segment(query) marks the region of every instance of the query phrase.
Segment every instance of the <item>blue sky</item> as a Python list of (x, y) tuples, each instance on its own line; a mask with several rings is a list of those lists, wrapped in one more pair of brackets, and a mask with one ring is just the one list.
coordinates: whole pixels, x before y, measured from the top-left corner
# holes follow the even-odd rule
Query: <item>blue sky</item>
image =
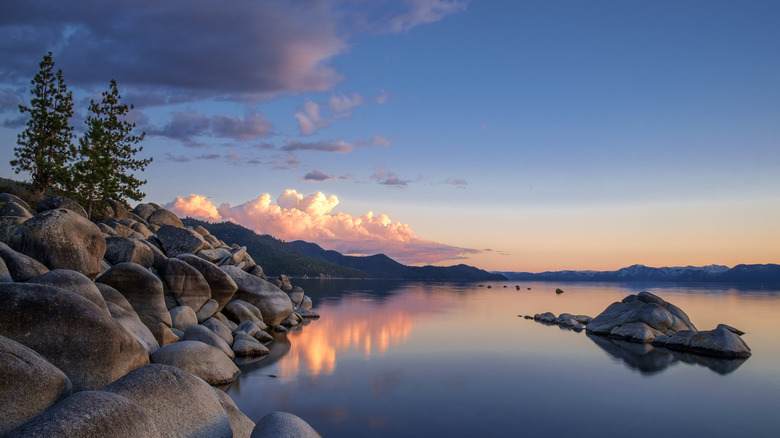
[(30, 102), (26, 87), (44, 53), (50, 50), (77, 98), (77, 129), (82, 124), (87, 101), (116, 78), (126, 102), (137, 104), (133, 118), (147, 134), (143, 154), (156, 157), (145, 173), (147, 198), (181, 213), (237, 222), (290, 241), (300, 237), (348, 253), (386, 253), (406, 263), (467, 264), (502, 270), (614, 269), (637, 262), (652, 265), (767, 263), (780, 260), (780, 77), (780, 3), (772, 1), (372, 1), (241, 1), (101, 2), (35, 2), (11, 0), (0, 22), (0, 143), (0, 174), (11, 177), (10, 159), (20, 125), (15, 105)]

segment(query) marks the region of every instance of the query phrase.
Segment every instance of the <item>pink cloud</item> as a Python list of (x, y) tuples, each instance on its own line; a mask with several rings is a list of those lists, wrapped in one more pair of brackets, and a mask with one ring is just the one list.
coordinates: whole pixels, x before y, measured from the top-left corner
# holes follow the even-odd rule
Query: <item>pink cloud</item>
[(304, 240), (317, 243), (327, 249), (331, 249), (347, 254), (372, 254), (383, 253), (405, 264), (428, 264), (457, 259), (465, 254), (481, 252), (477, 250), (456, 247), (420, 238), (416, 235), (408, 224), (392, 220), (384, 213), (376, 214), (371, 211), (359, 217), (332, 211), (340, 203), (336, 195), (325, 196), (321, 191), (304, 196), (288, 188), (274, 202), (269, 194), (263, 194), (251, 201), (235, 206), (224, 204), (217, 207), (204, 196), (193, 194), (185, 198), (179, 197), (164, 206), (182, 217), (188, 216), (211, 221), (232, 221), (247, 227), (261, 234), (268, 234), (283, 240)]

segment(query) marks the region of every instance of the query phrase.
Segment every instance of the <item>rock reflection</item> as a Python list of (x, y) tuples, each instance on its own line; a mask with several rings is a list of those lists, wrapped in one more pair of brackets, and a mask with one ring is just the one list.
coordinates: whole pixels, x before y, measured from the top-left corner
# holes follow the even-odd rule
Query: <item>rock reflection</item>
[(624, 365), (645, 375), (652, 375), (660, 373), (679, 362), (694, 365), (701, 365), (719, 374), (724, 375), (731, 373), (740, 367), (748, 358), (720, 358), (705, 356), (684, 352), (680, 352), (654, 347), (648, 344), (628, 342), (607, 337), (587, 334), (588, 338), (611, 356), (622, 361)]

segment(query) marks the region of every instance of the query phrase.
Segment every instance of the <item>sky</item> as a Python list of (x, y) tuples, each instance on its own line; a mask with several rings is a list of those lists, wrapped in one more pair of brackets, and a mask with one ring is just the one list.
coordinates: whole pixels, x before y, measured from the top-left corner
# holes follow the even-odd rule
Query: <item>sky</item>
[(44, 54), (50, 51), (76, 101), (73, 125), (82, 133), (88, 105), (116, 78), (123, 102), (136, 106), (129, 118), (146, 134), (139, 157), (154, 157), (143, 174), (145, 198), (183, 215), (218, 221), (229, 220), (287, 241), (302, 239), (348, 254), (384, 253), (406, 264), (467, 264), (490, 270), (538, 272), (567, 269), (611, 270), (630, 265), (673, 266), (780, 262), (780, 1), (506, 0), (286, 0), (54, 1), (4, 0), (0, 28), (0, 176), (25, 179), (10, 167), (16, 137), (26, 124), (16, 106), (30, 103), (29, 84)]

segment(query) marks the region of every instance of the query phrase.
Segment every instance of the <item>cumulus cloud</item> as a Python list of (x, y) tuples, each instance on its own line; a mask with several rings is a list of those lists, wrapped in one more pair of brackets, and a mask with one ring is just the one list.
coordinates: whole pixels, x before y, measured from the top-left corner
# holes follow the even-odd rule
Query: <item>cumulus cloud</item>
[(287, 140), (281, 150), (290, 152), (295, 151), (318, 151), (325, 152), (346, 153), (354, 151), (354, 145), (345, 141), (337, 140), (328, 140), (313, 142), (304, 142), (293, 140)]
[(328, 105), (331, 113), (335, 115), (341, 115), (342, 118), (344, 114), (349, 113), (355, 107), (363, 104), (363, 97), (360, 95), (355, 93), (350, 96), (342, 95), (332, 95), (328, 101)]
[(103, 84), (108, 77), (133, 88), (132, 101), (137, 105), (159, 105), (216, 98), (255, 102), (273, 94), (288, 92), (326, 91), (342, 81), (344, 77), (329, 63), (336, 57), (349, 51), (353, 38), (363, 33), (406, 32), (419, 25), (436, 21), (466, 8), (464, 1), (424, 0), (354, 2), (350, 0), (289, 1), (285, 0), (233, 0), (228, 8), (220, 2), (181, 0), (158, 2), (97, 2), (90, 0), (39, 2), (24, 0), (4, 0), (0, 29), (0, 82), (24, 83), (32, 76), (30, 66), (36, 66), (43, 52), (53, 50), (57, 67), (64, 70), (68, 84), (87, 88)]
[(481, 252), (478, 250), (454, 247), (417, 237), (408, 224), (391, 220), (387, 214), (375, 214), (370, 211), (359, 217), (333, 211), (340, 201), (335, 195), (327, 196), (321, 192), (313, 193), (305, 196), (293, 190), (287, 189), (277, 198), (275, 205), (269, 194), (263, 194), (251, 201), (235, 206), (224, 204), (217, 207), (206, 197), (194, 194), (184, 198), (180, 197), (163, 206), (182, 216), (189, 216), (212, 221), (232, 221), (264, 234), (269, 234), (280, 239), (290, 241), (299, 239), (317, 243), (328, 249), (332, 249), (347, 254), (370, 254), (383, 253), (403, 263), (410, 264), (433, 263), (456, 259), (465, 255)]

